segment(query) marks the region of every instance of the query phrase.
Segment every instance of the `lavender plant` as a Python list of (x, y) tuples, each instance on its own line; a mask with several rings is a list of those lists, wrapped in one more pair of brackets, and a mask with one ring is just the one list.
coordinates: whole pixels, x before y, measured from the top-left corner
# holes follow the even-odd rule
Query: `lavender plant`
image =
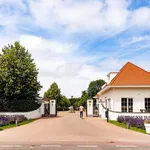
[(136, 118), (128, 116), (118, 116), (117, 121), (121, 123), (128, 124), (133, 127), (142, 128), (140, 129), (145, 129), (144, 123), (144, 119), (140, 118)]
[(0, 115), (0, 126), (5, 126), (6, 125), (13, 124), (17, 121), (16, 120), (19, 122), (22, 122), (28, 119), (24, 116), (22, 115)]

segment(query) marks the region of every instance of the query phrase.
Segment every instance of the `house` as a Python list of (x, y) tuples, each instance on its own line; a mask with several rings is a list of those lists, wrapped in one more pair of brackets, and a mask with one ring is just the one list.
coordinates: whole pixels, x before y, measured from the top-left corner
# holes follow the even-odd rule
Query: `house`
[(147, 71), (129, 62), (123, 66), (119, 72), (111, 72), (107, 75), (108, 79), (108, 82), (102, 87), (101, 91), (98, 92), (97, 97), (97, 101), (99, 104), (99, 114), (102, 118), (106, 118), (105, 113), (106, 109), (109, 109), (109, 118), (112, 120), (116, 120), (118, 116), (131, 116), (145, 118), (150, 118), (150, 72)]

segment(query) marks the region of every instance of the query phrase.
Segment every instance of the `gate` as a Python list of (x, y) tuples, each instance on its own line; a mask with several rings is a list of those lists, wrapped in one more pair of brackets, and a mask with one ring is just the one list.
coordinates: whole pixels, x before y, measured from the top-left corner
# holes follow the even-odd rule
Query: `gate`
[(49, 103), (45, 103), (47, 104), (44, 104), (44, 116), (49, 116), (50, 114), (50, 107)]
[(57, 116), (57, 104), (55, 99), (54, 99), (50, 100), (50, 101), (45, 103), (44, 106), (44, 116)]
[(93, 109), (93, 117), (99, 117), (99, 110), (97, 106), (94, 106)]
[(88, 100), (87, 101), (87, 110), (86, 114), (87, 112), (87, 117), (99, 117), (99, 105), (98, 107), (99, 104), (95, 101), (97, 100), (90, 99)]

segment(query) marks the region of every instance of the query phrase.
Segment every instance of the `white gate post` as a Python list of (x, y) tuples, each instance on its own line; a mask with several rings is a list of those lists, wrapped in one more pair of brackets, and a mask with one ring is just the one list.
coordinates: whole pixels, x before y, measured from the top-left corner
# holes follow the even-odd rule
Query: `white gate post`
[(50, 116), (56, 116), (57, 113), (55, 112), (57, 111), (56, 108), (56, 101), (57, 100), (54, 99), (50, 100)]
[(93, 101), (94, 100), (91, 99), (87, 100), (87, 117), (93, 117)]

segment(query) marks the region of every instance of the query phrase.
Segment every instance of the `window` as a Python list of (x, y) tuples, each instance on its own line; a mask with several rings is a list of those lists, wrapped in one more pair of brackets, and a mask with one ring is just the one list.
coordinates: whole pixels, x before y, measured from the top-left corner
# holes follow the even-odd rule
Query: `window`
[(130, 98), (128, 100), (128, 112), (133, 112), (133, 100), (134, 99)]
[(146, 112), (150, 112), (150, 98), (145, 98), (145, 108)]
[(121, 98), (121, 111), (124, 112), (133, 112), (133, 98)]
[(122, 112), (127, 112), (127, 98), (122, 98), (121, 100), (121, 104)]

